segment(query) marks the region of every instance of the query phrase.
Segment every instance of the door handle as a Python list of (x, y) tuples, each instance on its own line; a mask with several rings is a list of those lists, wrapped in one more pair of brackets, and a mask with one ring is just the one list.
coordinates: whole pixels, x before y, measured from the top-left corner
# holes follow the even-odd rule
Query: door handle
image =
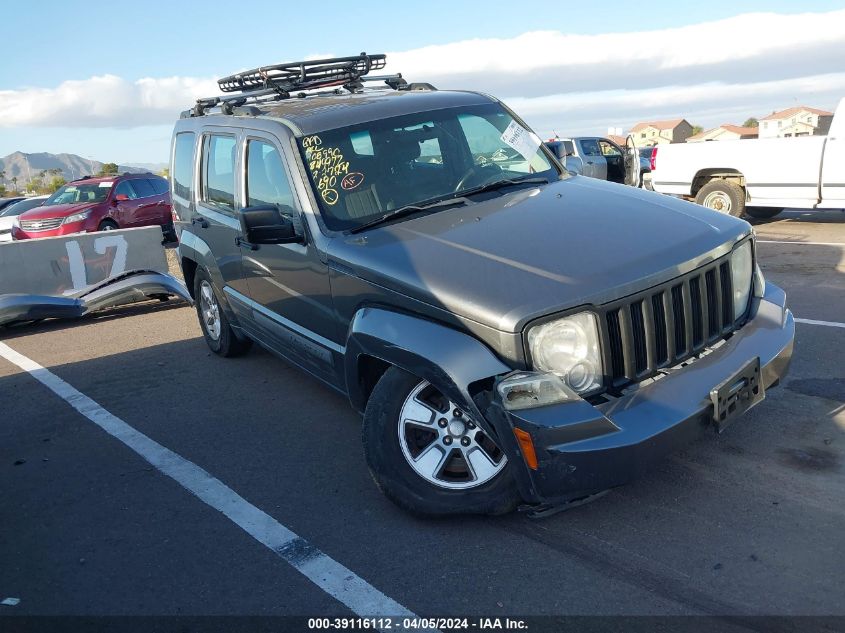
[(587, 161), (587, 164), (592, 165), (595, 163), (592, 161)]
[(201, 216), (197, 216), (197, 217), (192, 218), (191, 223), (193, 225), (199, 224), (202, 228), (208, 228), (209, 224), (207, 220)]

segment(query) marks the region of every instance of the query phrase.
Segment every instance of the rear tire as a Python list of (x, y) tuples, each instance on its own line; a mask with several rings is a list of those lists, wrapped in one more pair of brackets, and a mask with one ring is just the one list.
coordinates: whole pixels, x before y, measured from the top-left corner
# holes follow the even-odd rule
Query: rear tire
[(220, 304), (209, 275), (205, 269), (197, 269), (194, 281), (194, 289), (195, 305), (204, 337), (211, 351), (218, 355), (225, 357), (232, 357), (242, 355), (250, 349), (252, 341), (239, 339), (232, 328)]
[[(463, 412), (453, 414), (457, 409), (430, 384), (407, 372), (391, 366), (383, 375), (372, 392), (365, 411), (363, 427), (364, 452), (372, 476), (383, 493), (397, 505), (414, 514), (429, 516), (461, 514), (479, 514), (496, 515), (511, 512), (521, 501), (511, 471), (513, 467), (491, 439)], [(425, 419), (418, 423), (408, 423), (414, 413)], [(438, 403), (432, 407), (422, 401)], [(449, 419), (441, 426), (437, 421)]]
[(745, 214), (750, 217), (757, 219), (769, 219), (775, 217), (784, 210), (781, 208), (759, 207), (746, 207)]
[(745, 190), (734, 182), (722, 179), (715, 179), (705, 184), (697, 193), (695, 199), (696, 203), (716, 211), (736, 217), (742, 217), (745, 210)]

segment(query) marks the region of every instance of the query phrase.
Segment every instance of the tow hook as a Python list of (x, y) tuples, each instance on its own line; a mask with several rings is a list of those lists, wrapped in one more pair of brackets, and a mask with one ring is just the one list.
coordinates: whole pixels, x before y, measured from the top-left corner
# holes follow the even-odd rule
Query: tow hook
[(519, 506), (518, 511), (525, 514), (529, 519), (536, 520), (544, 519), (557, 514), (587, 504), (604, 496), (611, 490), (607, 489), (599, 492), (556, 504), (541, 504), (531, 505), (527, 504)]

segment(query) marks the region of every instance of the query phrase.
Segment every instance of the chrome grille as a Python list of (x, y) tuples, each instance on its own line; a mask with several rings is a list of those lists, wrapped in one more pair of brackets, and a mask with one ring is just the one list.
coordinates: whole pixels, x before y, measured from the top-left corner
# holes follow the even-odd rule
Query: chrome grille
[(601, 324), (602, 350), (608, 387), (618, 388), (654, 375), (661, 369), (675, 365), (693, 356), (736, 329), (740, 323), (733, 320), (733, 308), (729, 254), (707, 265), (664, 284), (603, 306)]
[(20, 225), (22, 230), (27, 231), (34, 232), (50, 230), (58, 228), (63, 222), (65, 218), (46, 218), (48, 219), (28, 220), (21, 220)]

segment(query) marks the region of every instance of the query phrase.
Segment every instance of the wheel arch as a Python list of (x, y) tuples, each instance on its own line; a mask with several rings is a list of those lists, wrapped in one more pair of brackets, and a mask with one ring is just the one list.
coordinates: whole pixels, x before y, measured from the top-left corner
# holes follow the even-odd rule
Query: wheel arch
[(474, 386), (481, 382), (511, 371), (488, 347), (473, 337), (450, 327), (419, 317), (381, 307), (364, 307), (356, 313), (350, 325), (345, 357), (345, 373), (348, 395), (353, 408), (359, 411), (364, 410), (373, 387), (387, 368), (394, 366), (409, 372), (437, 386), (451, 401), (459, 403), (483, 424), (488, 424), (473, 399)]
[(178, 255), (186, 285), (194, 300), (194, 282), (197, 270), (200, 266), (207, 271), (215, 287), (219, 290), (217, 300), (225, 312), (227, 317), (233, 324), (237, 324), (237, 318), (228, 301), (226, 293), (222, 291), (225, 284), (222, 274), (208, 244), (201, 238), (189, 231), (183, 231), (180, 237), (180, 242), (178, 248)]
[(703, 186), (711, 181), (720, 179), (734, 182), (740, 186), (745, 193), (746, 180), (744, 174), (739, 170), (732, 168), (712, 168), (702, 169), (697, 172), (693, 178), (690, 196), (695, 197)]

